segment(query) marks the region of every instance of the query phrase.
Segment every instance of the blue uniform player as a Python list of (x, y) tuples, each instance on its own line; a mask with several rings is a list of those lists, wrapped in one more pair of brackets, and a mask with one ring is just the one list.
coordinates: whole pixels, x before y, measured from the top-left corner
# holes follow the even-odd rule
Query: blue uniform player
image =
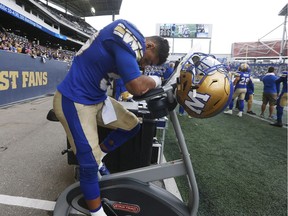
[(224, 112), (224, 113), (233, 115), (232, 114), (232, 110), (234, 105), (234, 99), (238, 97), (239, 105), (239, 112), (237, 115), (237, 116), (242, 117), (242, 115), (244, 108), (244, 103), (245, 95), (247, 91), (247, 85), (250, 80), (249, 65), (245, 63), (244, 63), (240, 65), (239, 70), (235, 75), (235, 78), (233, 82), (234, 87), (234, 91), (231, 102), (229, 105), (229, 110)]
[[(245, 96), (245, 100), (247, 103), (247, 114), (256, 115), (256, 113), (252, 111), (253, 100), (254, 96), (254, 84), (252, 80), (253, 79), (250, 79), (246, 86), (247, 88), (247, 90)], [(239, 109), (239, 100), (237, 100), (236, 104), (236, 108)], [(250, 67), (248, 70), (249, 73), (251, 73)]]
[[(272, 123), (271, 125), (279, 127), (281, 127), (283, 126), (282, 119), (284, 107), (288, 105), (288, 101), (287, 84), (287, 76), (288, 72), (286, 71), (281, 73), (283, 74), (275, 81), (276, 85), (277, 93), (278, 96), (276, 104), (277, 116), (277, 121), (276, 123)], [(281, 93), (280, 92), (280, 86), (281, 82), (283, 84), (282, 88)], [(279, 96), (279, 93), (281, 94)]]
[[(145, 93), (149, 90), (161, 85), (161, 79), (156, 76), (148, 76), (142, 75), (139, 67), (143, 68), (147, 65), (162, 65), (166, 60), (169, 53), (169, 46), (168, 41), (158, 36), (144, 37), (141, 33), (134, 25), (127, 21), (123, 20), (116, 20), (92, 36), (82, 47), (75, 56), (69, 72), (65, 78), (58, 86), (54, 97), (53, 106), (56, 115), (60, 121), (64, 128), (72, 148), (77, 158), (79, 164), (80, 182), (80, 186), (89, 209), (92, 215), (97, 216), (106, 216), (101, 204), (100, 193), (97, 174), (103, 155), (115, 149), (139, 132), (140, 127), (138, 118), (131, 112), (127, 110), (118, 102), (114, 99), (107, 96), (107, 89), (113, 79), (121, 77), (128, 92), (134, 95), (141, 95)], [(106, 137), (102, 143), (98, 143), (97, 125), (115, 130)]]
[(163, 82), (166, 82), (167, 80), (172, 74), (174, 70), (174, 63), (170, 62), (168, 67), (166, 69), (163, 75)]
[(268, 69), (268, 71), (262, 79), (263, 85), (264, 86), (263, 88), (262, 101), (260, 118), (264, 118), (264, 113), (266, 109), (267, 104), (269, 103), (269, 115), (268, 119), (273, 119), (272, 115), (273, 115), (274, 108), (276, 104), (277, 100), (277, 93), (276, 84), (275, 82), (279, 77), (276, 76), (274, 70), (275, 72), (275, 68), (272, 66), (271, 65)]
[(247, 103), (247, 113), (252, 115), (256, 115), (256, 113), (252, 111), (253, 100), (254, 96), (254, 84), (251, 78), (250, 80), (247, 84), (247, 91), (245, 95), (245, 100)]

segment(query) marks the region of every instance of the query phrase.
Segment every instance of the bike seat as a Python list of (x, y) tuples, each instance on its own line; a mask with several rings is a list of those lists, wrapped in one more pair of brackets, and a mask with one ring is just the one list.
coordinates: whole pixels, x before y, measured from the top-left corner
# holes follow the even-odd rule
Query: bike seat
[(53, 121), (59, 121), (55, 114), (54, 110), (52, 109), (50, 110), (49, 111), (46, 118), (48, 119), (46, 120)]

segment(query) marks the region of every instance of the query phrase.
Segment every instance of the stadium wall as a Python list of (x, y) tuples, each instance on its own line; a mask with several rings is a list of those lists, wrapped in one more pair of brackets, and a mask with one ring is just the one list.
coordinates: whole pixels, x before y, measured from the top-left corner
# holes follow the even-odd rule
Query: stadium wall
[(8, 105), (13, 103), (38, 97), (45, 95), (54, 93), (59, 82), (64, 78), (67, 73), (70, 65), (66, 62), (62, 62), (57, 60), (50, 59), (52, 60), (44, 60), (39, 57), (33, 59), (30, 55), (14, 53), (0, 50), (0, 106)]

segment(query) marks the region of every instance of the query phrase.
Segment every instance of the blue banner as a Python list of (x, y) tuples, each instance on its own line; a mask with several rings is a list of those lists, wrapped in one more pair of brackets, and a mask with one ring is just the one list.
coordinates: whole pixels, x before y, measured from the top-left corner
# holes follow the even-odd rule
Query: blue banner
[(63, 62), (51, 59), (51, 60), (46, 59), (45, 64), (40, 57), (34, 58), (27, 54), (21, 54), (4, 51), (0, 50), (0, 106), (28, 99), (37, 97), (48, 94), (54, 93), (56, 90), (56, 86), (63, 80), (69, 69), (69, 66), (67, 62)]

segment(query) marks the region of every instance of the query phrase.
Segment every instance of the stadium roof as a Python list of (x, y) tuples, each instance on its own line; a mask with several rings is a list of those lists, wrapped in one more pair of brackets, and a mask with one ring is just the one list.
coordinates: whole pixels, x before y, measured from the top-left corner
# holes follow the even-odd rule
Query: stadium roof
[(288, 4), (286, 4), (279, 13), (278, 15), (281, 16), (287, 16), (288, 12)]
[(80, 17), (101, 16), (106, 15), (118, 15), (119, 13), (122, 2), (122, 0), (46, 0), (46, 1), (54, 4), (70, 12), (75, 15), (79, 16)]

